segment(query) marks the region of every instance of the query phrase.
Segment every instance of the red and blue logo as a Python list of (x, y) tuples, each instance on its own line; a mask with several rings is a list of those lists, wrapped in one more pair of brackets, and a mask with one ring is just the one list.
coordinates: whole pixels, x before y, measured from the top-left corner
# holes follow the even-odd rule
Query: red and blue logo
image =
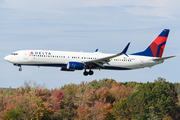
[(30, 55), (33, 55), (33, 52), (30, 52)]
[(35, 51), (34, 54), (31, 50), (30, 55), (36, 54), (34, 55), (51, 55), (51, 52), (41, 52)]
[(152, 53), (154, 57), (160, 57), (161, 59), (164, 50), (168, 35), (169, 31), (170, 30), (164, 29), (166, 30), (163, 30), (161, 34), (152, 42), (150, 46)]
[(165, 46), (168, 36), (170, 30), (168, 29), (164, 29), (159, 35), (148, 47), (145, 51), (132, 54), (133, 55), (140, 55), (145, 56), (156, 57), (160, 57), (161, 59)]

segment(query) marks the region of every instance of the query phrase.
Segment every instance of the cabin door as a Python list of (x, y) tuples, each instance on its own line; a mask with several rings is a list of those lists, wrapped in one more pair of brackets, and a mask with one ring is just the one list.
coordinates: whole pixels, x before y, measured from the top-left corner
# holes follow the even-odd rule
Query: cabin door
[(141, 56), (140, 61), (140, 65), (143, 66), (144, 64), (143, 58)]
[(26, 61), (28, 58), (28, 53), (25, 53), (24, 58)]

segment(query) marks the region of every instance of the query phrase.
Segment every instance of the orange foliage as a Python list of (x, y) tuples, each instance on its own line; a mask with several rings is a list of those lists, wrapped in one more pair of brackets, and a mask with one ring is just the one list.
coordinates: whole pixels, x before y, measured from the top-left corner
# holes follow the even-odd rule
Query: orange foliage
[(59, 90), (53, 92), (52, 94), (52, 96), (50, 91), (38, 90), (37, 92), (33, 93), (27, 92), (30, 91), (28, 86), (26, 90), (26, 88), (17, 89), (15, 92), (14, 96), (10, 96), (6, 98), (3, 99), (3, 111), (0, 112), (0, 117), (2, 118), (4, 113), (5, 114), (8, 115), (8, 111), (11, 110), (18, 108), (22, 109), (22, 110), (26, 111), (22, 117), (26, 119), (34, 118), (35, 119), (40, 119), (44, 116), (46, 116), (48, 118), (56, 111), (60, 109), (60, 105), (63, 99), (63, 91)]
[[(42, 89), (39, 90), (34, 93), (35, 95), (36, 96), (41, 98), (44, 102), (47, 101), (47, 97), (51, 96), (50, 95), (49, 89), (48, 91), (40, 90)], [(49, 94), (48, 95), (48, 93), (49, 93)]]
[[(80, 119), (93, 120), (97, 119), (100, 120), (123, 119), (134, 119), (135, 115), (133, 114), (139, 111), (135, 109), (131, 105), (137, 106), (137, 103), (129, 103), (129, 99), (130, 100), (134, 101), (130, 95), (133, 91), (133, 87), (134, 89), (138, 88), (136, 82), (126, 83), (125, 84), (130, 87), (126, 87), (123, 83), (110, 79), (104, 79), (99, 81), (95, 81), (88, 83), (83, 81), (78, 85), (72, 84), (66, 85), (60, 89), (54, 89), (50, 90), (46, 89), (32, 88), (27, 85), (26, 87), (21, 87), (16, 89), (0, 90), (0, 119), (12, 119), (8, 115), (19, 114), (18, 119)], [(169, 113), (165, 116), (161, 120), (171, 120), (175, 117)], [(172, 97), (176, 100), (176, 95), (169, 85), (169, 92)]]
[(76, 97), (78, 101), (78, 103), (80, 106), (83, 105), (88, 104), (86, 105), (90, 106), (94, 105), (94, 100), (95, 102), (96, 98), (95, 90), (91, 90), (87, 88), (86, 90), (85, 88), (85, 91), (83, 93), (79, 91), (77, 92), (76, 93)]
[(82, 106), (78, 107), (77, 112), (77, 118), (81, 120), (84, 119), (88, 120), (89, 119), (90, 120), (90, 110), (88, 106), (86, 105), (80, 105)]
[(78, 107), (77, 112), (77, 118), (79, 119), (94, 120), (98, 119), (99, 120), (105, 119), (105, 115), (103, 114), (104, 104), (98, 101), (96, 101), (94, 105), (95, 106), (89, 107), (86, 105), (80, 105), (82, 106)]
[(171, 116), (165, 115), (167, 116), (164, 116), (162, 120), (173, 120)]
[(64, 95), (62, 91), (60, 90), (55, 91), (53, 94), (52, 94), (50, 98), (48, 98), (47, 102), (49, 106), (51, 106), (53, 111), (55, 111), (60, 109), (60, 105), (63, 100), (63, 95)]
[(126, 100), (131, 93), (132, 93), (133, 89), (131, 87), (127, 87), (123, 85), (119, 86), (120, 85), (116, 86), (113, 86), (110, 90), (110, 92), (117, 102), (118, 101), (121, 99), (126, 98)]
[(105, 112), (105, 114), (110, 114), (110, 112), (112, 109), (112, 105), (109, 103), (108, 103), (104, 106)]
[(96, 96), (99, 101), (104, 102), (110, 102), (112, 100), (111, 97), (110, 91), (109, 88), (105, 87), (103, 87), (99, 89), (96, 91)]

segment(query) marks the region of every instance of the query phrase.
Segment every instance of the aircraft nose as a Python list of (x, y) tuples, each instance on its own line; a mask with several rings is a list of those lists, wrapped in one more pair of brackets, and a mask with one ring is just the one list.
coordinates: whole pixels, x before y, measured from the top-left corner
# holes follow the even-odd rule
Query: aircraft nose
[(9, 55), (3, 58), (7, 61), (10, 61), (10, 56)]
[(7, 55), (6, 57), (3, 58), (7, 61), (8, 57)]

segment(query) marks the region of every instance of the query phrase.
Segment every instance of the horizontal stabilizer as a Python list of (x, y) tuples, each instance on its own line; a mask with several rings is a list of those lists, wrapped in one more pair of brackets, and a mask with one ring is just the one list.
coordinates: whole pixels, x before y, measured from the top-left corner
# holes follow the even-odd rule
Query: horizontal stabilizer
[(155, 61), (159, 61), (168, 59), (173, 57), (177, 57), (175, 56), (169, 56), (169, 57), (157, 58), (153, 60)]

